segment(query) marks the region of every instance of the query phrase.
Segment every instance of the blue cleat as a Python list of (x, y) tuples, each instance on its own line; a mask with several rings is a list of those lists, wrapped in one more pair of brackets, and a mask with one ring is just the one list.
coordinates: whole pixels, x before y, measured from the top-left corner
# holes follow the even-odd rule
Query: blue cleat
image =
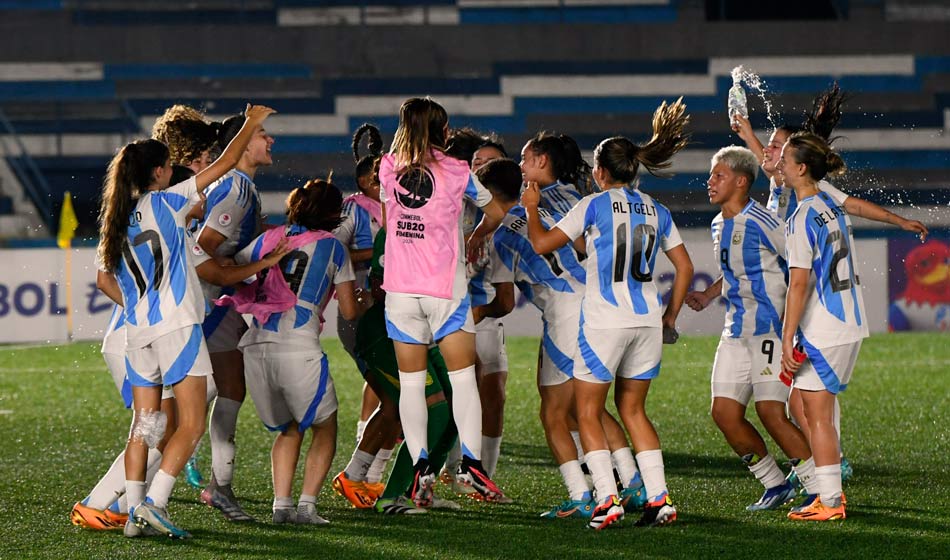
[(196, 456), (193, 455), (187, 462), (185, 466), (185, 477), (188, 484), (193, 487), (200, 490), (204, 489), (204, 488), (207, 483), (198, 468)]
[(756, 503), (747, 506), (747, 511), (760, 511), (776, 509), (794, 500), (798, 493), (796, 488), (787, 481), (786, 482), (773, 488), (767, 489)]
[(173, 524), (170, 519), (165, 508), (159, 508), (150, 502), (145, 502), (134, 508), (132, 515), (136, 525), (141, 529), (145, 529), (146, 526), (161, 534), (177, 539), (184, 539), (192, 537), (189, 533)]
[(586, 499), (578, 500), (566, 500), (557, 506), (540, 514), (540, 518), (547, 519), (574, 518), (580, 518), (589, 519), (593, 512), (595, 506), (595, 502), (585, 495)]
[(853, 468), (849, 461), (845, 457), (841, 457), (840, 466), (841, 464), (841, 478), (842, 482), (848, 481), (853, 475)]
[(619, 497), (621, 504), (626, 512), (641, 511), (647, 503), (646, 489), (642, 483), (637, 487), (628, 487), (621, 490)]

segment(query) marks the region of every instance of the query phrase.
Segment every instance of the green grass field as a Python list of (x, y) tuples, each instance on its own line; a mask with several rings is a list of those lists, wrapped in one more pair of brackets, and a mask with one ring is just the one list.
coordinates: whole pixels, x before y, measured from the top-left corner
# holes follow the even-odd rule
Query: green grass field
[[(814, 525), (789, 522), (782, 511), (751, 514), (744, 507), (757, 499), (762, 489), (731, 452), (709, 417), (709, 372), (717, 339), (685, 338), (665, 351), (663, 373), (653, 386), (648, 408), (663, 442), (669, 488), (680, 513), (672, 527), (636, 530), (628, 517), (619, 528), (598, 533), (585, 529), (581, 520), (540, 521), (538, 512), (563, 499), (564, 491), (537, 421), (538, 397), (533, 383), (537, 339), (511, 339), (508, 349), (511, 365), (505, 434), (496, 480), (516, 502), (508, 507), (466, 503), (463, 512), (432, 512), (426, 516), (391, 518), (352, 509), (326, 485), (317, 506), (333, 525), (323, 528), (227, 523), (217, 512), (198, 505), (196, 492), (180, 482), (169, 505), (175, 520), (194, 534), (193, 540), (125, 539), (120, 534), (85, 531), (71, 525), (68, 516), (72, 503), (83, 498), (122, 447), (128, 421), (95, 344), (0, 350), (0, 558), (292, 558), (585, 558), (615, 555), (645, 557), (943, 558), (950, 557), (950, 349), (946, 335), (886, 335), (866, 340), (850, 388), (842, 397), (844, 446), (856, 474), (846, 486), (849, 504), (847, 521)], [(240, 416), (235, 490), (251, 514), (269, 521), (271, 502), (269, 451), (271, 439), (248, 402)], [(340, 441), (332, 475), (342, 469), (352, 450), (361, 379), (336, 341), (326, 341), (340, 401)], [(209, 473), (209, 446), (203, 444), (201, 466)]]

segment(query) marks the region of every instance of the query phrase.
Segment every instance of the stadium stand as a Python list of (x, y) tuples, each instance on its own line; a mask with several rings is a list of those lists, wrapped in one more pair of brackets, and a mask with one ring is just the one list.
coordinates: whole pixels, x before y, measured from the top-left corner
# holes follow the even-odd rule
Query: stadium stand
[[(183, 102), (204, 108), (213, 119), (240, 111), (248, 99), (269, 104), (281, 112), (267, 123), (275, 138), (275, 165), (258, 177), (267, 210), (279, 209), (285, 192), (306, 178), (333, 170), (337, 183), (352, 189), (349, 135), (362, 121), (375, 122), (391, 137), (399, 104), (409, 95), (430, 94), (449, 110), (454, 125), (499, 132), (515, 155), (528, 137), (541, 130), (571, 133), (588, 152), (602, 138), (616, 134), (645, 139), (652, 111), (661, 100), (683, 96), (693, 117), (694, 145), (675, 160), (675, 181), (644, 181), (644, 190), (659, 190), (688, 223), (706, 221), (704, 184), (710, 155), (720, 146), (739, 142), (727, 127), (724, 105), (732, 68), (740, 63), (760, 74), (768, 85), (774, 122), (798, 121), (814, 94), (836, 81), (852, 95), (840, 127), (840, 145), (854, 173), (842, 186), (883, 204), (948, 205), (950, 173), (950, 45), (941, 39), (944, 27), (918, 23), (912, 31), (888, 18), (922, 2), (850, 2), (850, 19), (797, 25), (791, 36), (789, 24), (768, 22), (737, 35), (729, 22), (706, 22), (705, 3), (686, 0), (254, 0), (236, 3), (212, 0), (135, 2), (64, 0), (60, 2), (0, 2), (13, 29), (42, 19), (59, 39), (75, 46), (67, 60), (53, 59), (41, 43), (31, 50), (0, 37), (0, 45), (12, 47), (0, 68), (0, 143), (4, 157), (0, 209), (20, 216), (15, 226), (0, 227), (0, 235), (30, 236), (55, 222), (63, 191), (73, 192), (83, 234), (93, 235), (99, 186), (105, 165), (116, 147), (150, 129), (151, 123), (170, 103)], [(770, 126), (760, 99), (750, 93), (754, 125), (764, 140)], [(321, 20), (313, 10), (355, 10), (359, 19)], [(789, 57), (770, 44), (787, 36), (802, 46), (798, 55)], [(417, 7), (428, 14), (415, 26), (399, 18)], [(459, 14), (455, 21), (425, 19), (438, 10)], [(546, 11), (558, 13), (555, 19), (530, 19), (526, 14)], [(396, 19), (368, 21), (389, 12)], [(669, 42), (671, 36), (693, 38)]]

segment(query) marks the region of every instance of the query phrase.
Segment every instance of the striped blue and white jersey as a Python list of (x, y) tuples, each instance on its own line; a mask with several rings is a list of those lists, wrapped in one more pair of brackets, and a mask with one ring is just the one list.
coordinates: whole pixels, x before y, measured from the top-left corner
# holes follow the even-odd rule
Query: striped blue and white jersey
[[(342, 207), (343, 222), (333, 233), (344, 245), (350, 251), (372, 249), (374, 239), (380, 228), (380, 224), (373, 218), (367, 210), (351, 200), (345, 200)], [(368, 288), (369, 260), (353, 264), (357, 287)]]
[[(794, 189), (788, 187), (776, 185), (774, 178), (770, 179), (770, 195), (766, 205), (766, 208), (778, 217), (780, 221), (787, 222), (797, 208), (798, 203)], [(820, 191), (828, 193), (838, 205), (843, 205), (848, 196), (825, 180), (822, 180), (817, 184)]]
[(855, 265), (854, 242), (850, 218), (843, 208), (830, 194), (821, 191), (817, 194), (802, 200), (786, 225), (787, 260), (789, 268), (811, 269), (805, 306), (798, 332), (813, 346), (823, 348), (856, 342), (868, 336), (867, 314), (865, 309), (859, 274)]
[(726, 220), (721, 213), (712, 220), (712, 237), (715, 256), (720, 264), (723, 278), (722, 293), (727, 305), (723, 335), (732, 338), (748, 337), (772, 334), (780, 337), (787, 285), (787, 268), (785, 260), (786, 247), (784, 226), (777, 218), (756, 201), (750, 200), (740, 213)]
[[(238, 170), (233, 169), (207, 188), (207, 197), (204, 222), (201, 226), (201, 231), (208, 228), (221, 234), (225, 239), (216, 250), (214, 257), (232, 257), (239, 251), (247, 246), (263, 229), (260, 198), (255, 185), (249, 176)], [(209, 284), (204, 286), (205, 292), (215, 299), (221, 292), (221, 288)]]
[[(347, 251), (343, 244), (334, 237), (326, 237), (299, 247), (282, 258), (279, 266), (290, 288), (297, 296), (297, 303), (290, 310), (272, 314), (264, 324), (254, 320), (250, 328), (241, 341), (240, 346), (265, 342), (272, 342), (303, 347), (320, 349), (319, 336), (322, 329), (322, 313), (327, 304), (336, 284), (355, 280), (352, 264)], [(263, 234), (234, 256), (238, 265), (262, 260)], [(287, 238), (306, 232), (306, 228), (298, 225), (289, 225), (286, 232)]]
[(659, 250), (666, 252), (683, 243), (668, 209), (637, 189), (624, 187), (584, 197), (556, 226), (572, 240), (586, 234), (587, 257), (586, 262), (587, 287), (583, 308), (585, 323), (591, 329), (606, 329), (620, 327), (661, 326), (663, 306), (653, 275), (656, 256)]
[[(515, 205), (504, 217), (501, 225), (493, 235), (493, 243), (497, 257), (491, 281), (496, 283), (514, 282), (529, 301), (540, 310), (545, 321), (554, 321), (561, 305), (575, 306), (584, 295), (586, 272), (578, 255), (570, 243), (545, 256), (535, 254), (527, 235), (527, 225), (525, 208)], [(539, 208), (542, 224), (549, 229), (557, 223), (561, 216)]]
[(541, 195), (539, 207), (561, 216), (565, 215), (583, 198), (575, 186), (571, 184), (566, 184), (559, 181), (540, 189)]
[[(491, 281), (495, 257), (494, 246), (489, 237), (484, 248), (486, 255), (477, 262), (467, 264), (468, 287), (472, 306), (475, 307), (489, 304), (495, 297), (496, 291)], [(478, 206), (466, 198), (464, 202), (461, 225), (464, 239), (468, 239), (482, 219), (484, 214)]]
[(101, 353), (105, 354), (124, 355), (126, 350), (126, 334), (124, 328), (125, 324), (125, 320), (122, 306), (114, 305), (107, 328), (104, 334), (101, 349)]
[(185, 237), (185, 218), (191, 208), (198, 201), (195, 179), (191, 178), (162, 191), (150, 191), (141, 196), (130, 214), (126, 240), (123, 246), (122, 258), (115, 272), (122, 294), (128, 348), (144, 347), (162, 335), (203, 322), (205, 306), (204, 300)]

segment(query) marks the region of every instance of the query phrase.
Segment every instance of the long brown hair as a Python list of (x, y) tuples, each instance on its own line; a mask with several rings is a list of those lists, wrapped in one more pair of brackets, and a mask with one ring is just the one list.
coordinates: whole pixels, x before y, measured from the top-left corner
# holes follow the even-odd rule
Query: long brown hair
[(153, 180), (152, 172), (155, 168), (164, 166), (169, 158), (168, 148), (157, 140), (149, 139), (132, 142), (123, 147), (110, 162), (103, 184), (100, 211), (98, 220), (100, 235), (97, 257), (107, 272), (115, 272), (121, 259), (122, 246), (126, 241), (130, 215), (137, 199), (147, 191)]
[(395, 157), (397, 170), (413, 167), (421, 167), (427, 163), (432, 149), (444, 151), (446, 145), (445, 130), (448, 123), (448, 115), (444, 108), (429, 97), (423, 98), (410, 98), (403, 103), (400, 109), (400, 121), (390, 151)]
[(815, 181), (819, 181), (827, 175), (842, 175), (846, 170), (845, 163), (839, 154), (832, 149), (829, 142), (817, 134), (802, 132), (791, 135), (787, 143), (786, 153), (789, 147), (793, 149), (791, 155), (797, 163), (806, 165), (810, 177)]
[(632, 185), (637, 178), (640, 165), (644, 166), (653, 176), (664, 177), (671, 175), (664, 171), (670, 167), (672, 157), (689, 144), (690, 135), (684, 131), (691, 117), (685, 112), (686, 107), (681, 98), (668, 106), (665, 101), (656, 109), (653, 118), (653, 135), (650, 141), (643, 145), (636, 144), (624, 137), (612, 137), (601, 142), (594, 151), (594, 158), (598, 166), (606, 170), (614, 180)]

